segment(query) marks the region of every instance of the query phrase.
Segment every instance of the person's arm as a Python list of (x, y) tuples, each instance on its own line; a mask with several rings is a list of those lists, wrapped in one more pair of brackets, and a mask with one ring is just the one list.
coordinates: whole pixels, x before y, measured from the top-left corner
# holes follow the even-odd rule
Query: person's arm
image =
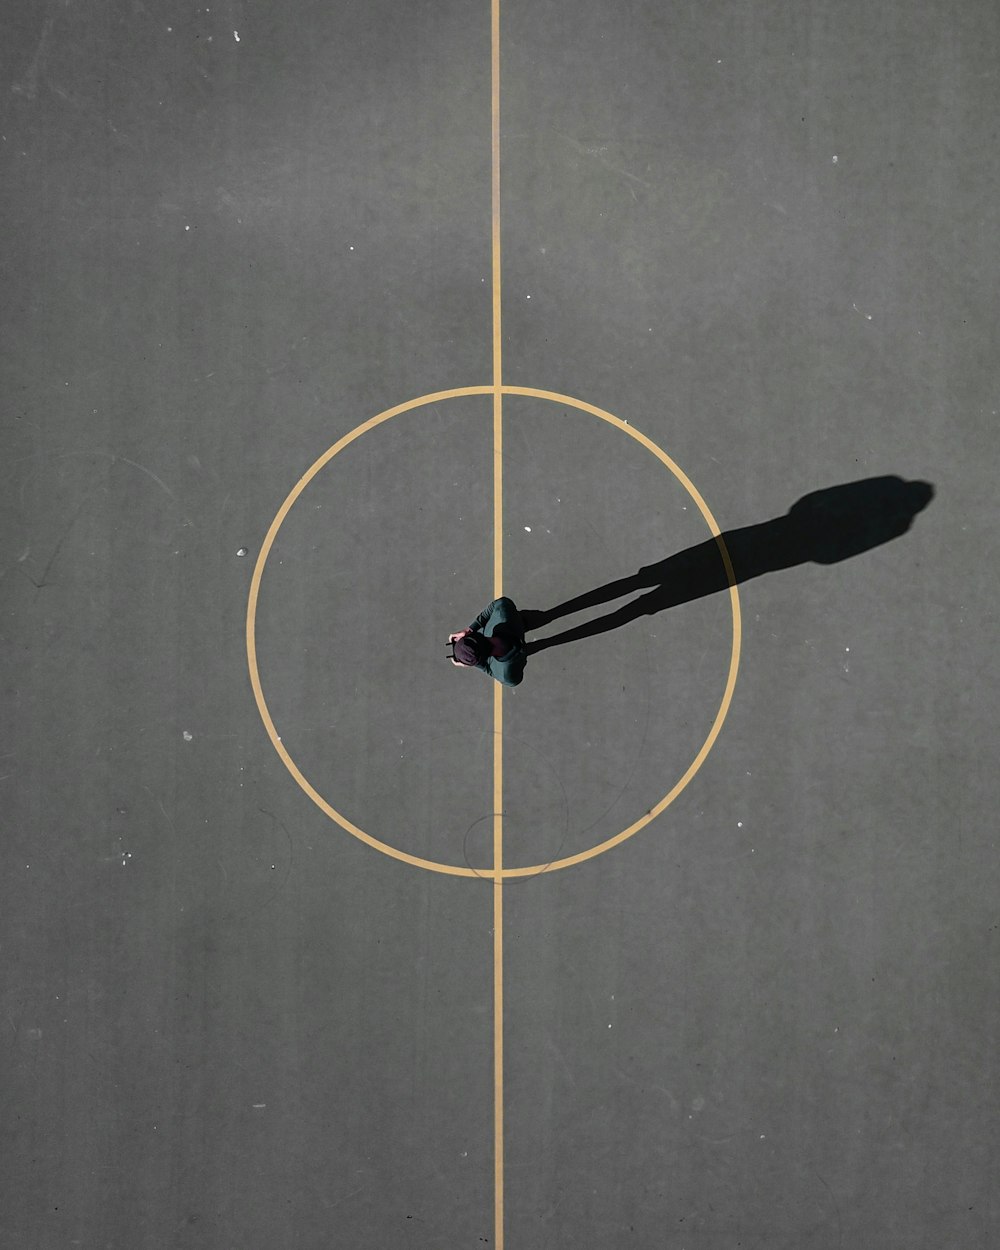
[(466, 632), (477, 632), (481, 633), (492, 615), (498, 600), (492, 600), (475, 619), (471, 624)]
[(523, 652), (519, 652), (512, 660), (501, 662), (493, 658), (487, 658), (486, 667), (487, 672), (502, 684), (511, 687), (519, 685), (522, 680), (527, 657)]
[(510, 636), (516, 635), (523, 644), (524, 636), (524, 626), (521, 613), (512, 599), (506, 596), (502, 596), (494, 601), (492, 606), (494, 619), (493, 624), (493, 633), (497, 634), (500, 624), (506, 628)]

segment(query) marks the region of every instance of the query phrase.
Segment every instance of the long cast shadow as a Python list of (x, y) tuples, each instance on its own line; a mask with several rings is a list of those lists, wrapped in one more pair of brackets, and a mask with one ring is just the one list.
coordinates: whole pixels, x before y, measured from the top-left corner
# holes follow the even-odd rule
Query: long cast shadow
[[(916, 514), (928, 505), (935, 491), (931, 484), (923, 481), (905, 481), (897, 476), (881, 476), (813, 492), (797, 501), (783, 517), (726, 532), (721, 536), (732, 567), (732, 582), (741, 583), (764, 574), (808, 562), (834, 564), (897, 538), (909, 529)], [(615, 629), (632, 621), (729, 588), (731, 583), (719, 539), (711, 539), (643, 568), (633, 575), (606, 584), (545, 611), (529, 610), (521, 612), (525, 632), (537, 630), (558, 619), (651, 587), (650, 591), (613, 612), (553, 636), (526, 644), (528, 655)]]

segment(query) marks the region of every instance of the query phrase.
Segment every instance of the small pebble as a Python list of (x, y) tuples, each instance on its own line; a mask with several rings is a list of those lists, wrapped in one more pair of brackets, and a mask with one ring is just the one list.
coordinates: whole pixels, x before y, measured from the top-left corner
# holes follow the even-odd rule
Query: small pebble
[(242, 547), (237, 550), (236, 557), (244, 557), (248, 555), (248, 550), (246, 547)]
[(193, 740), (193, 734), (186, 730), (183, 733), (183, 739), (189, 742)]

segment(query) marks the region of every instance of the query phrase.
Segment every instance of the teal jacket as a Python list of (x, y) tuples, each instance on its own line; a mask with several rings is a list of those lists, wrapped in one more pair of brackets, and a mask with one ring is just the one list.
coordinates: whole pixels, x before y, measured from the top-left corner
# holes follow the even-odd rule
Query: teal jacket
[(516, 686), (522, 681), (527, 655), (524, 637), (524, 630), (519, 611), (511, 598), (501, 597), (491, 602), (470, 624), (469, 629), (486, 637), (498, 637), (510, 643), (510, 649), (499, 657), (488, 656), (484, 662), (475, 666), (505, 685)]

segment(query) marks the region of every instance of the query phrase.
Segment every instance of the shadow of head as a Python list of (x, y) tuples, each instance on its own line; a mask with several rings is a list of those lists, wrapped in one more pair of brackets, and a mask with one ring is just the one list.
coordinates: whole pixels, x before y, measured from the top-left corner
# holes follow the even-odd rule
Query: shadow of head
[[(731, 561), (734, 582), (743, 582), (767, 573), (807, 563), (832, 564), (861, 554), (903, 535), (910, 527), (916, 514), (927, 506), (934, 494), (929, 482), (904, 480), (897, 476), (882, 476), (834, 486), (810, 493), (797, 501), (784, 516), (726, 532), (721, 536)], [(639, 571), (649, 585), (655, 579), (685, 599), (727, 588), (729, 583), (714, 538)]]
[(909, 529), (915, 516), (928, 505), (934, 494), (934, 487), (926, 481), (906, 481), (896, 476), (883, 476), (837, 486), (808, 494), (794, 504), (789, 511), (786, 523), (789, 539), (799, 548), (800, 559), (829, 564), (857, 555), (898, 537)]

